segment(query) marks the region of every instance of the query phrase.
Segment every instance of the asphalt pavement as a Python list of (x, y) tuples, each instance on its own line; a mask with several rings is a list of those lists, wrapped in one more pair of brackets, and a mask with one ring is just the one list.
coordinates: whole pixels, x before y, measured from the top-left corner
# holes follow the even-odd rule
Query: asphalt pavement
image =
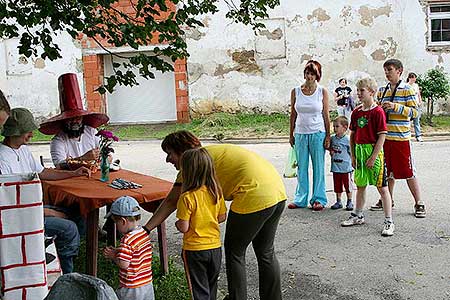
[[(413, 151), (423, 199), (426, 205), (427, 217), (423, 219), (416, 219), (413, 215), (413, 200), (404, 181), (398, 181), (394, 194), (395, 207), (393, 213), (396, 230), (393, 237), (384, 237), (380, 236), (383, 220), (383, 213), (366, 211), (366, 225), (348, 228), (339, 227), (340, 222), (348, 217), (349, 213), (344, 210), (334, 211), (328, 208), (321, 212), (314, 212), (308, 209), (285, 210), (280, 222), (275, 245), (282, 272), (283, 299), (314, 299), (365, 300), (450, 299), (450, 174), (450, 141), (441, 141), (429, 138), (423, 143), (413, 143)], [(160, 141), (149, 141), (145, 142), (119, 142), (114, 147), (123, 168), (173, 181), (177, 171), (169, 164), (165, 163), (165, 155), (160, 147)], [(246, 143), (241, 145), (258, 153), (273, 163), (279, 172), (282, 173), (289, 149), (289, 144), (273, 141), (250, 144)], [(257, 265), (253, 250), (249, 247), (247, 255), (247, 270), (249, 299), (258, 299), (258, 276)], [(174, 225), (175, 219), (173, 215), (167, 220), (169, 252), (176, 262), (181, 262), (180, 256), (182, 235), (176, 232)], [(45, 144), (31, 145), (32, 154), (49, 158), (49, 146)], [(335, 199), (331, 173), (327, 173), (326, 182), (329, 206), (333, 204)], [(284, 179), (289, 199), (292, 200), (296, 185), (296, 179)], [(366, 208), (378, 200), (378, 196), (375, 187), (368, 188)], [(219, 285), (221, 296), (226, 290), (226, 277), (223, 267)], [(329, 158), (327, 154), (326, 167), (329, 171)], [(147, 215), (144, 220), (151, 216)]]

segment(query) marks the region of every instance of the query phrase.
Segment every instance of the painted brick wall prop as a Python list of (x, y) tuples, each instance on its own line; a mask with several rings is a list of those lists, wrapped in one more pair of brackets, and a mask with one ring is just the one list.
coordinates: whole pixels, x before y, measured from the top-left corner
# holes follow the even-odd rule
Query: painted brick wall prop
[(1, 298), (7, 300), (26, 300), (43, 299), (48, 291), (47, 285), (44, 244), (44, 228), (42, 194), (41, 184), (37, 176), (33, 178), (28, 175), (0, 175), (0, 262)]

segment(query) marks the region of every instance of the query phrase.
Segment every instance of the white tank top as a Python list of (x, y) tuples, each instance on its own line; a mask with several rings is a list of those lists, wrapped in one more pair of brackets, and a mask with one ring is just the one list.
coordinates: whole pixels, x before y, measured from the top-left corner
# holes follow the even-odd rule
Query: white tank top
[(303, 134), (310, 134), (320, 132), (325, 132), (325, 127), (322, 113), (323, 109), (323, 87), (318, 84), (316, 89), (312, 95), (308, 96), (303, 93), (300, 87), (295, 88), (295, 97), (296, 95), (295, 108), (297, 115), (295, 126), (294, 133)]

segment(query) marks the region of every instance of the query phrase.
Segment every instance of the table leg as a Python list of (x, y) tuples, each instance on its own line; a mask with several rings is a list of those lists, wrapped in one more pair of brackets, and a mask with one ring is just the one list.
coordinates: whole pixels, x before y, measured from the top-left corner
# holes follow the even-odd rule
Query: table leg
[[(114, 247), (116, 247), (116, 238), (117, 240), (116, 226), (114, 222), (112, 221), (111, 217), (109, 218), (107, 218), (105, 223), (103, 227), (104, 231), (105, 229), (107, 233), (107, 243), (108, 247), (110, 245)], [(110, 211), (111, 207), (111, 205), (107, 205), (106, 207), (106, 211), (107, 213)]]
[(88, 213), (87, 219), (87, 223), (86, 246), (86, 272), (88, 275), (97, 276), (97, 264), (98, 242), (98, 229), (99, 213), (99, 209), (96, 209)]
[(167, 244), (166, 229), (165, 222), (163, 222), (157, 227), (159, 248), (160, 260), (161, 269), (164, 275), (168, 274), (169, 267), (168, 266), (168, 253)]

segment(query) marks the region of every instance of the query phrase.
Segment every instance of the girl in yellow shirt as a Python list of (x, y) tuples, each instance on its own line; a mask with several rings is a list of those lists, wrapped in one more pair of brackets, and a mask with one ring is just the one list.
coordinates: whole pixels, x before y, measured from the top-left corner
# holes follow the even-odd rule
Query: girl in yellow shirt
[(177, 221), (175, 225), (180, 232), (184, 233), (182, 254), (188, 283), (194, 300), (204, 300), (216, 299), (218, 278), (220, 270), (222, 256), (219, 223), (224, 222), (226, 218), (226, 207), (221, 188), (219, 184), (211, 157), (203, 147), (185, 151), (181, 157), (182, 181), (182, 193), (177, 204)]

